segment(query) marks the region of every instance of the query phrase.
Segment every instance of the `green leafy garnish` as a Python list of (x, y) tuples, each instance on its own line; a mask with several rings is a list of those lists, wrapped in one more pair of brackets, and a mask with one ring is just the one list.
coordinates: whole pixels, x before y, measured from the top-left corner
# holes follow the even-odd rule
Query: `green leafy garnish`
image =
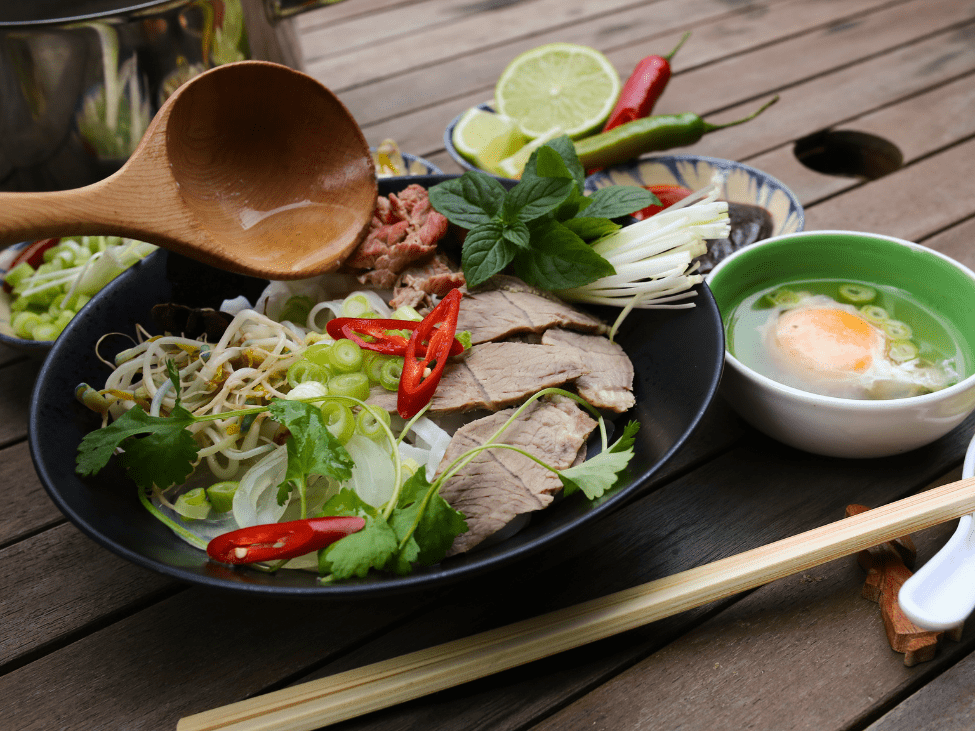
[(639, 422), (631, 421), (625, 427), (622, 434), (615, 444), (581, 463), (560, 472), (559, 476), (564, 488), (564, 494), (568, 495), (580, 490), (591, 500), (599, 498), (617, 482), (619, 475), (629, 462), (633, 455), (633, 445), (635, 435), (639, 429)]
[(591, 248), (590, 243), (620, 228), (611, 220), (660, 202), (655, 195), (642, 188), (631, 186), (612, 186), (601, 189), (589, 198), (582, 193), (585, 175), (570, 138), (564, 136), (549, 142), (533, 152), (518, 183), (508, 192), (494, 177), (478, 171), (469, 171), (459, 178), (441, 183), (429, 190), (431, 205), (453, 223), (469, 230), (462, 251), (461, 265), (468, 286), (475, 287), (510, 266), (514, 273), (528, 283), (547, 290), (560, 290), (583, 286), (615, 273), (614, 266)]
[(274, 419), (287, 428), (291, 434), (287, 442), (288, 459), (285, 480), (278, 488), (277, 500), (279, 505), (284, 505), (293, 486), (297, 487), (302, 507), (301, 518), (307, 517), (305, 499), (308, 476), (313, 474), (330, 476), (341, 482), (350, 479), (353, 460), (340, 442), (328, 429), (321, 411), (318, 407), (303, 402), (277, 399), (271, 402), (269, 410)]

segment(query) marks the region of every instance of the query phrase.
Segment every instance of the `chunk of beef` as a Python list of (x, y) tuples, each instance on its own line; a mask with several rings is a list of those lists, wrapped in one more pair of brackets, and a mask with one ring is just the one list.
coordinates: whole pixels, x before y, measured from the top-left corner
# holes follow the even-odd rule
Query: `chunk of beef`
[[(590, 371), (581, 356), (569, 348), (516, 342), (478, 344), (462, 355), (456, 357), (445, 367), (442, 379), (431, 401), (430, 413), (455, 413), (481, 409), (493, 411), (520, 402), (544, 388), (565, 385)], [(396, 393), (375, 389), (367, 402), (391, 412), (396, 410)]]
[(582, 334), (560, 329), (551, 329), (542, 336), (542, 344), (571, 348), (581, 354), (589, 367), (590, 372), (578, 378), (575, 384), (578, 393), (595, 407), (614, 411), (620, 413), (632, 407), (635, 402), (633, 391), (634, 368), (628, 356), (619, 345), (602, 336)]
[(409, 306), (419, 310), (426, 310), (432, 308), (433, 304), (432, 296), (443, 297), (452, 289), (463, 286), (465, 282), (463, 273), (453, 269), (445, 255), (439, 252), (425, 261), (406, 268), (401, 272), (394, 285), (394, 295), (389, 304), (393, 308)]
[(561, 327), (585, 332), (600, 333), (608, 331), (605, 324), (561, 301), (549, 293), (530, 286), (515, 277), (505, 276), (494, 276), (485, 285), (467, 293), (462, 302), (457, 329), (471, 331), (473, 344), (502, 339), (511, 335), (530, 332), (539, 333), (553, 327)]
[[(547, 507), (562, 487), (556, 475), (523, 455), (504, 449), (484, 450), (459, 472), (444, 483), (440, 492), (450, 505), (465, 515), (469, 531), (456, 538), (449, 555), (468, 551), (505, 526), (518, 515)], [(518, 446), (558, 469), (566, 469), (576, 460), (596, 422), (569, 399), (539, 400), (530, 405), (504, 433), (499, 441)], [(443, 470), (456, 458), (471, 448), (485, 444), (510, 416), (513, 410), (509, 409), (474, 421), (462, 427), (454, 434), (439, 468)]]
[(429, 257), (436, 249), (436, 244), (446, 233), (448, 224), (447, 219), (431, 207), (426, 189), (414, 183), (398, 194), (390, 194), (387, 198), (379, 197), (367, 237), (344, 263), (347, 268), (369, 270), (357, 277), (361, 283), (381, 288), (389, 288), (393, 286), (400, 272), (413, 262)]

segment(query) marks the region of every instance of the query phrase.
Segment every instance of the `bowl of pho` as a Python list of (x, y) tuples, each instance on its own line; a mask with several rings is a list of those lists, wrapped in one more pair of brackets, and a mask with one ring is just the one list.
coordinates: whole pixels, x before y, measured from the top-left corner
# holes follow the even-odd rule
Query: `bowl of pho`
[[(723, 366), (724, 340), (718, 308), (703, 282), (687, 290), (694, 307), (632, 310), (608, 338), (620, 308), (575, 302), (537, 291), (507, 272), (462, 290), (463, 297), (419, 291), (455, 277), (432, 259), (394, 275), (384, 270), (382, 256), (362, 250), (345, 262), (346, 271), (300, 282), (272, 283), (222, 272), (162, 250), (112, 281), (66, 326), (41, 370), (33, 396), (30, 425), (32, 454), (41, 482), (62, 512), (93, 540), (132, 562), (180, 580), (252, 594), (325, 597), (374, 596), (438, 586), (490, 570), (514, 570), (517, 561), (581, 531), (637, 495), (690, 437), (716, 393)], [(381, 178), (373, 242), (406, 228), (411, 250), (435, 228), (444, 262), (459, 261), (460, 235), (430, 213), (428, 191), (459, 176)], [(293, 558), (250, 562), (252, 546), (210, 556), (216, 537), (239, 531), (353, 514), (360, 520), (346, 537)], [(456, 337), (420, 339), (431, 360), (421, 372), (395, 350), (433, 318), (443, 328), (456, 316)], [(415, 395), (438, 366), (438, 353), (446, 365), (425, 410), (413, 415)], [(596, 360), (630, 375), (621, 386), (599, 386)], [(297, 537), (281, 534), (262, 548), (277, 551)], [(500, 441), (529, 453), (547, 468), (514, 449), (492, 446)]]
[(814, 231), (766, 239), (738, 252), (718, 264), (707, 279), (722, 314), (727, 341), (726, 370), (721, 392), (746, 421), (779, 441), (818, 454), (841, 457), (881, 457), (908, 451), (932, 442), (959, 425), (975, 406), (975, 273), (949, 257), (915, 243), (881, 235), (846, 231)]

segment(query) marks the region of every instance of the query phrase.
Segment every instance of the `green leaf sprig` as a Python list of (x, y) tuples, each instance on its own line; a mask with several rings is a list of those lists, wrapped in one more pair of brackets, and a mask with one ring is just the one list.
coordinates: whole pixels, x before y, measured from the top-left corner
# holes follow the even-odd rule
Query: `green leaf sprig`
[(479, 171), (469, 171), (457, 179), (446, 181), (431, 188), (429, 193), (432, 206), (454, 224), (469, 230), (462, 249), (461, 266), (468, 286), (475, 287), (508, 267), (528, 284), (552, 291), (579, 287), (615, 273), (614, 267), (591, 248), (590, 243), (621, 228), (612, 219), (627, 215), (650, 205), (660, 205), (657, 197), (645, 189), (634, 186), (607, 186), (586, 197), (583, 192), (585, 173), (569, 137), (562, 136), (538, 148), (532, 155), (518, 184), (509, 191), (495, 178)]

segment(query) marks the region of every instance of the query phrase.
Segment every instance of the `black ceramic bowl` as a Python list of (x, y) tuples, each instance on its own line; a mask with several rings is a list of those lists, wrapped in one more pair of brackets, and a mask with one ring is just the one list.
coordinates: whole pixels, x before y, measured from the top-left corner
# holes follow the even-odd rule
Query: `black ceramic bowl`
[[(74, 473), (75, 454), (81, 438), (101, 422), (74, 399), (74, 387), (79, 383), (103, 384), (109, 369), (95, 357), (96, 341), (107, 332), (133, 333), (137, 323), (148, 325), (151, 305), (173, 300), (196, 304), (218, 304), (222, 298), (242, 293), (252, 296), (264, 286), (262, 281), (226, 274), (160, 250), (124, 273), (97, 295), (56, 341), (37, 379), (30, 414), (30, 446), (36, 469), (51, 498), (73, 523), (102, 546), (141, 566), (192, 583), (266, 595), (334, 597), (371, 596), (436, 586), (506, 565), (560, 539), (631, 499), (691, 435), (715, 394), (723, 365), (724, 342), (720, 316), (709, 290), (702, 284), (693, 309), (652, 311), (636, 310), (626, 319), (618, 339), (635, 363), (637, 406), (619, 422), (634, 418), (641, 423), (630, 468), (613, 492), (595, 505), (576, 494), (533, 516), (528, 526), (510, 539), (467, 555), (448, 558), (435, 567), (421, 568), (406, 577), (374, 573), (365, 579), (320, 587), (312, 573), (286, 570), (273, 575), (248, 568), (232, 568), (209, 561), (205, 554), (180, 540), (140, 505), (136, 487), (114, 463), (93, 478), (82, 478)], [(379, 180), (380, 194), (388, 194), (415, 181), (427, 187), (455, 175)], [(104, 344), (102, 355), (114, 356)]]

